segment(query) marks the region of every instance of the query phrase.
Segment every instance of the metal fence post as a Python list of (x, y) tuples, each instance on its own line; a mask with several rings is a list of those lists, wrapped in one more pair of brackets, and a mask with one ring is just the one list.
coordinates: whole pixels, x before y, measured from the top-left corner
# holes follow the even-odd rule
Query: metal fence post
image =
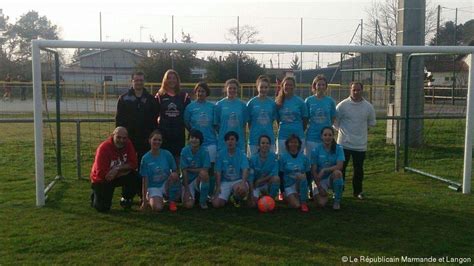
[(76, 120), (76, 159), (77, 175), (78, 179), (81, 179), (81, 138), (80, 120)]

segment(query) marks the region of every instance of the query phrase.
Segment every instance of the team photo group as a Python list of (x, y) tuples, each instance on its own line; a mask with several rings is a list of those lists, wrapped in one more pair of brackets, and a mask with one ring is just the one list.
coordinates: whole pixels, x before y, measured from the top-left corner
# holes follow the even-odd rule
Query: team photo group
[(368, 128), (376, 125), (375, 111), (372, 105), (363, 98), (363, 84), (355, 81), (350, 84), (350, 95), (336, 105), (335, 101), (327, 94), (328, 82), (324, 76), (316, 76), (311, 85), (311, 95), (304, 100), (295, 94), (296, 80), (288, 75), (278, 84), (275, 98), (268, 96), (272, 83), (267, 76), (259, 76), (256, 82), (257, 95), (246, 103), (239, 98), (240, 82), (235, 79), (228, 79), (224, 84), (225, 97), (215, 103), (208, 100), (211, 91), (207, 83), (201, 81), (195, 85), (192, 96), (180, 90), (180, 76), (175, 70), (168, 70), (164, 75), (160, 88), (156, 95), (152, 95), (144, 88), (145, 77), (142, 72), (135, 72), (132, 76), (130, 89), (119, 97), (115, 119), (116, 127), (110, 137), (97, 148), (90, 176), (92, 191), (90, 201), (93, 208), (100, 212), (110, 211), (115, 187), (122, 187), (120, 205), (126, 209), (131, 209), (135, 195), (142, 210), (160, 211), (166, 208), (173, 212), (180, 208), (222, 208), (230, 201), (235, 206), (259, 207), (262, 198), (284, 201), (289, 207), (305, 212), (309, 212), (308, 201), (314, 200), (314, 205), (327, 206), (329, 201), (335, 211), (340, 209), (343, 191), (351, 190), (345, 183), (345, 170), (352, 157), (352, 191), (354, 198), (363, 200), (364, 161), (367, 148)]

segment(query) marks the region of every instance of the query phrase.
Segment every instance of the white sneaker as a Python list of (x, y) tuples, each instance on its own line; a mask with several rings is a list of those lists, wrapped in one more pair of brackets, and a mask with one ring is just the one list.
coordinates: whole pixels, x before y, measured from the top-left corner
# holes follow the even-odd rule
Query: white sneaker
[(200, 208), (203, 209), (208, 209), (208, 207), (207, 203), (202, 203), (204, 204), (200, 204)]
[(338, 202), (334, 202), (333, 205), (333, 210), (340, 210), (341, 206), (340, 208), (340, 203)]

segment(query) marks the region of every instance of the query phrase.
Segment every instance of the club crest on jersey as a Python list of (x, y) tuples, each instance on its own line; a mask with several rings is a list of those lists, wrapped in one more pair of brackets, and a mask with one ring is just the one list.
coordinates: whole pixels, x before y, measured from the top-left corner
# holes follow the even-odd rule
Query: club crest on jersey
[(181, 114), (180, 113), (176, 104), (174, 103), (170, 103), (168, 106), (166, 112), (165, 110), (165, 115), (168, 117), (177, 117)]

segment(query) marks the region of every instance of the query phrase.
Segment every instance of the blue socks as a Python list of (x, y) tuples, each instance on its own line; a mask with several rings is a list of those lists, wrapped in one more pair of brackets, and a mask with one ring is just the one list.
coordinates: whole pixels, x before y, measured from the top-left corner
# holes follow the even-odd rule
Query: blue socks
[(300, 202), (302, 203), (306, 203), (308, 199), (308, 183), (307, 179), (304, 179), (299, 181), (299, 190)]
[(340, 179), (335, 179), (333, 182), (333, 189), (335, 197), (334, 201), (340, 203), (342, 196), (343, 189), (343, 185), (344, 183), (342, 178), (338, 178)]
[(180, 183), (178, 182), (173, 182), (175, 183), (171, 183), (169, 187), (169, 200), (172, 201), (176, 201), (177, 199), (177, 195), (179, 195), (180, 189)]
[(280, 185), (279, 183), (270, 183), (270, 189), (269, 193), (272, 198), (276, 198), (278, 196), (278, 192)]
[(207, 197), (209, 193), (209, 182), (200, 182), (200, 196), (199, 200), (200, 204), (205, 204), (207, 200)]

